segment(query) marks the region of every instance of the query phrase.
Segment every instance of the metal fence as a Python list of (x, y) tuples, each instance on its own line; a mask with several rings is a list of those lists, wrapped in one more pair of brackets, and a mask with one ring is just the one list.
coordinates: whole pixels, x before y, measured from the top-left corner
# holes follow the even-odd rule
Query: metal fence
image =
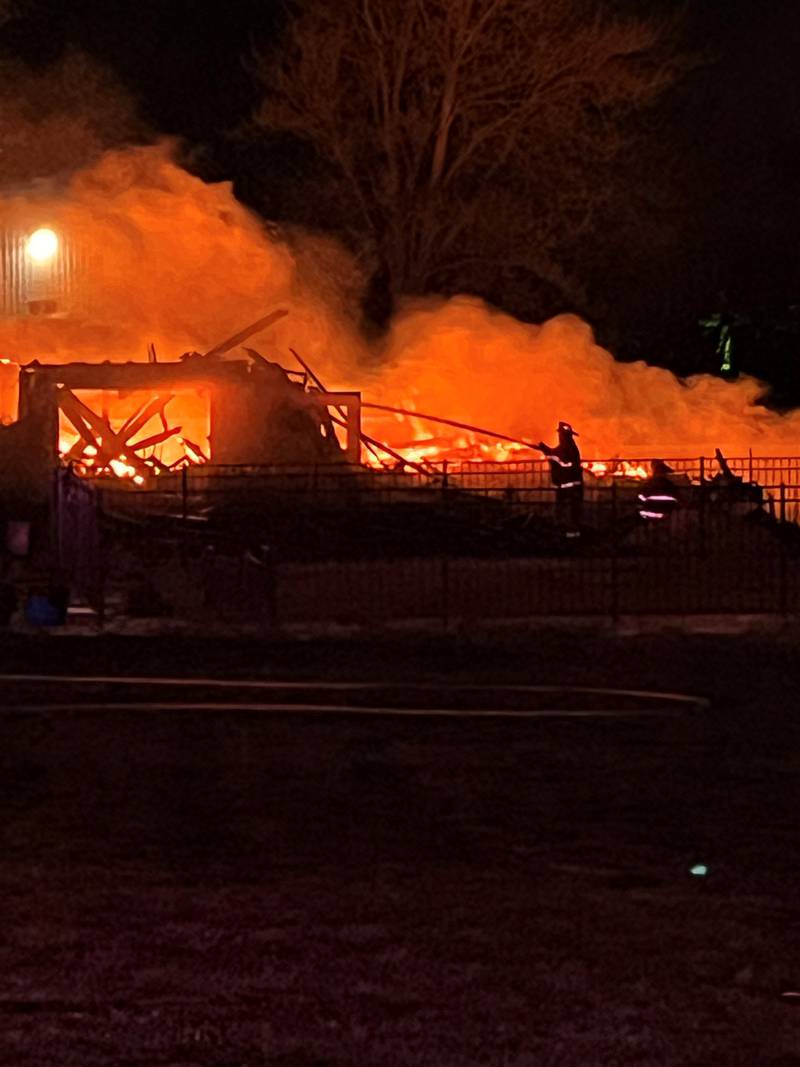
[[(546, 464), (535, 461), (500, 464), (449, 464), (430, 477), (319, 468), (189, 470), (159, 488), (175, 519), (163, 550), (151, 544), (151, 554), (171, 583), (168, 597), (175, 615), (285, 624), (324, 623), (375, 625), (430, 619), (446, 624), (561, 615), (609, 615), (740, 613), (790, 613), (800, 610), (800, 529), (791, 521), (800, 507), (800, 458), (730, 459), (732, 469), (761, 483), (763, 505), (711, 484), (702, 459), (672, 459), (669, 465), (687, 475), (678, 510), (658, 522), (644, 522), (638, 515), (639, 480), (612, 475), (587, 480), (580, 539), (568, 539), (555, 507)], [(409, 549), (380, 557), (299, 559), (203, 544), (203, 527), (192, 511), (199, 501), (266, 500), (272, 491), (286, 501), (337, 501), (341, 508), (356, 508), (417, 497), (430, 501), (432, 492), (441, 512), (465, 497), (504, 502), (494, 513), (511, 522), (512, 541), (504, 525), (489, 532), (495, 540), (481, 553), (430, 541), (424, 553)], [(151, 508), (155, 496), (118, 489), (100, 491), (103, 509), (112, 513), (126, 501)]]
[(534, 555), (493, 558), (427, 558), (287, 564), (276, 568), (275, 617), (285, 622), (320, 621), (370, 623), (404, 619), (441, 619), (443, 623), (560, 615), (610, 615), (744, 613), (786, 613), (800, 611), (800, 531), (768, 513), (705, 501), (649, 525), (623, 514), (619, 496), (612, 488), (601, 505), (608, 510), (606, 525), (576, 541), (564, 541), (560, 550)]
[[(495, 490), (505, 486), (535, 488), (550, 485), (550, 471), (548, 459), (492, 461), (426, 461), (416, 469), (412, 467), (373, 468), (343, 463), (315, 465), (230, 465), (208, 464), (190, 466), (154, 479), (151, 487), (165, 493), (180, 493), (184, 488), (191, 494), (217, 494), (241, 488), (284, 486), (288, 488), (322, 491), (355, 481), (370, 488), (415, 485), (422, 487), (438, 486), (443, 482), (478, 492)], [(730, 468), (747, 482), (755, 482), (767, 488), (777, 488), (781, 483), (800, 482), (800, 456), (765, 457), (751, 455), (726, 459)], [(629, 456), (622, 458), (582, 459), (588, 478), (592, 478), (591, 469), (601, 466), (605, 469), (607, 478), (624, 478), (627, 471), (638, 468), (649, 470), (653, 457)], [(686, 457), (664, 457), (673, 470), (699, 482), (710, 479), (718, 469), (715, 458), (706, 456)], [(116, 480), (110, 477), (101, 481), (103, 488), (115, 486)]]
[[(451, 491), (538, 508), (552, 505), (554, 496), (547, 459), (496, 462), (469, 461), (429, 463), (427, 471), (367, 469), (359, 465), (342, 464), (311, 466), (246, 466), (200, 465), (155, 478), (146, 490), (110, 477), (95, 481), (102, 507), (109, 512), (161, 511), (185, 517), (200, 509), (262, 498), (340, 508), (430, 499), (430, 495)], [(767, 506), (794, 522), (800, 521), (800, 457), (759, 457), (751, 455), (728, 459), (729, 468), (746, 482), (758, 484), (764, 492)], [(639, 480), (625, 472), (650, 470), (651, 458), (632, 457), (625, 459), (585, 460), (587, 493), (605, 494), (614, 485), (635, 496)], [(666, 461), (675, 471), (700, 487), (710, 481), (717, 468), (713, 457), (668, 457)], [(602, 466), (606, 472), (600, 476), (590, 472)]]

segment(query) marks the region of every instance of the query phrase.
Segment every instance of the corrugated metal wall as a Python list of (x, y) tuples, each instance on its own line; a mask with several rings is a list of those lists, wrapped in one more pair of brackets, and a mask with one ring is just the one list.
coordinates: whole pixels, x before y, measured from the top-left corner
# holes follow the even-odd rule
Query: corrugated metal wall
[(26, 316), (32, 314), (49, 313), (48, 302), (54, 303), (56, 312), (62, 313), (79, 310), (86, 311), (89, 296), (85, 255), (78, 245), (62, 233), (58, 232), (59, 246), (53, 259), (45, 263), (37, 263), (28, 255), (27, 244), (30, 234), (17, 231), (0, 230), (0, 269), (2, 273), (2, 289), (0, 293), (0, 316)]

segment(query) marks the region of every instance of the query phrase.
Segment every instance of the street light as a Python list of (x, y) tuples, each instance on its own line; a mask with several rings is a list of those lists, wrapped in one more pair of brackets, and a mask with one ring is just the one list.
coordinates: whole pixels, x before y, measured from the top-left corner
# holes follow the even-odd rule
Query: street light
[(27, 244), (27, 252), (31, 259), (38, 264), (43, 264), (53, 259), (58, 249), (58, 238), (55, 232), (48, 228), (39, 228), (29, 238)]

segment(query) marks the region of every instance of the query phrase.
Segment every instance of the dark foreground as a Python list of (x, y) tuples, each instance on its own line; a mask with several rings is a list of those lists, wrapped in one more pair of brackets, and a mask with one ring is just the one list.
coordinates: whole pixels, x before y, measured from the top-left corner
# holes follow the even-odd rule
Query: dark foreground
[[(0, 653), (3, 670), (92, 673), (210, 673), (238, 676), (595, 684), (670, 689), (711, 696), (710, 712), (643, 720), (439, 720), (177, 712), (15, 712), (19, 704), (67, 698), (71, 689), (6, 685), (0, 729), (0, 893), (0, 1065), (277, 1067), (486, 1064), (507, 1067), (800, 1064), (800, 1004), (781, 995), (800, 988), (799, 723), (796, 697), (800, 668), (794, 640), (714, 637), (608, 638), (576, 639), (546, 633), (509, 640), (208, 647), (147, 642), (19, 642)], [(108, 703), (131, 698), (119, 689), (106, 689)], [(710, 869), (705, 879), (689, 874), (697, 862)]]

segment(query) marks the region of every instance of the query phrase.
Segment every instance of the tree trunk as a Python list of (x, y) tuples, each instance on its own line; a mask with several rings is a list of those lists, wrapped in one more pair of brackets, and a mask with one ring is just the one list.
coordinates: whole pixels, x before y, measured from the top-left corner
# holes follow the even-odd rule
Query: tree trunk
[(387, 327), (395, 309), (395, 296), (392, 273), (388, 263), (382, 255), (378, 264), (369, 279), (362, 302), (362, 311), (367, 324), (378, 327), (382, 330)]

